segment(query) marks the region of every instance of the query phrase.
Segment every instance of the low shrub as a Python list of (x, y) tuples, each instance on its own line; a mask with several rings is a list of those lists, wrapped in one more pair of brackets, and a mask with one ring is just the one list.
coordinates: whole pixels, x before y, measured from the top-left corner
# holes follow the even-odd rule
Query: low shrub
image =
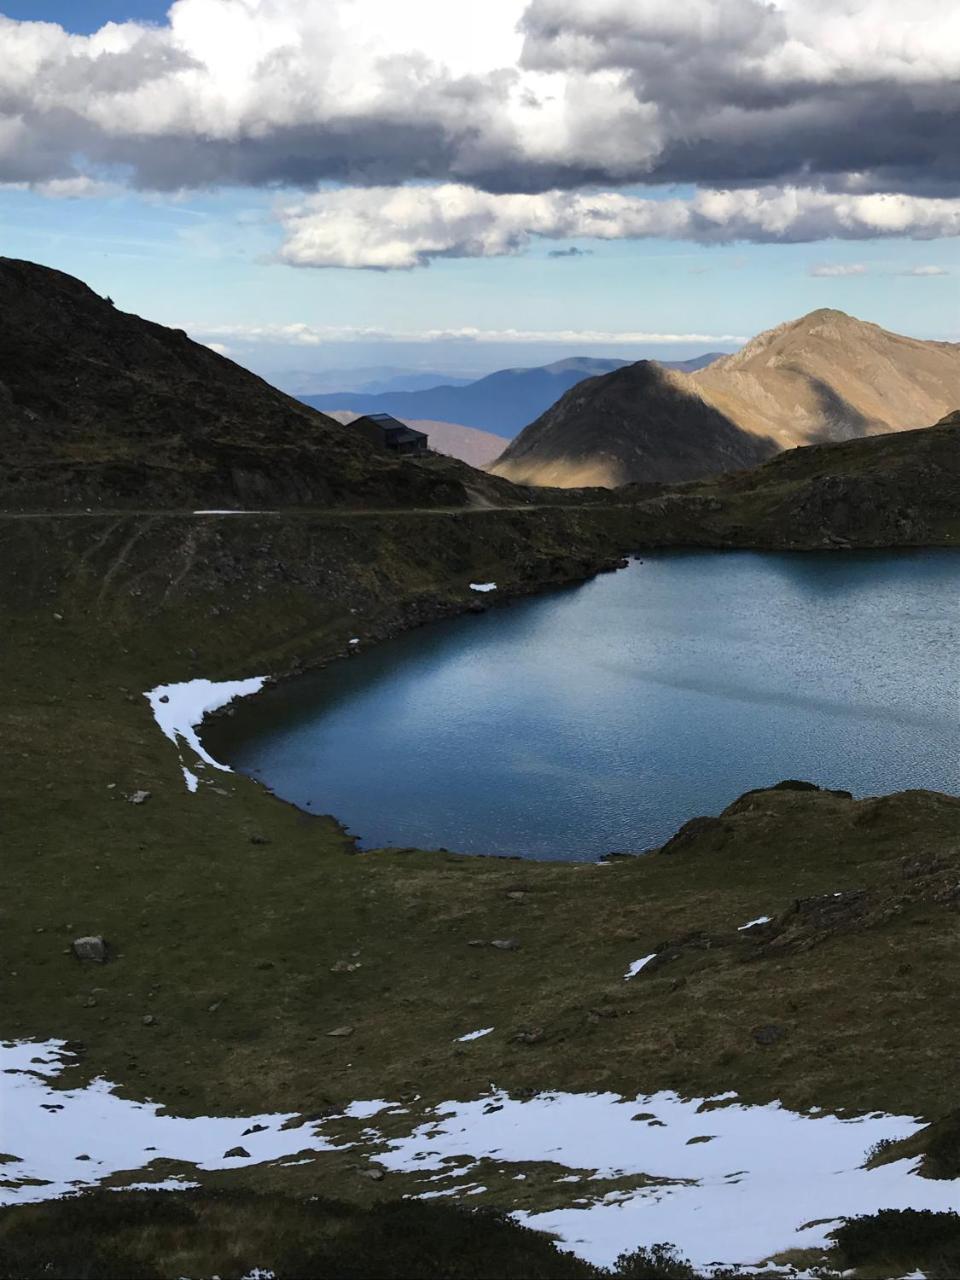
[(872, 1215), (849, 1219), (833, 1233), (837, 1249), (846, 1267), (889, 1265), (906, 1272), (918, 1268), (934, 1270), (942, 1275), (960, 1275), (960, 1215), (953, 1212), (937, 1212), (926, 1210), (898, 1210), (886, 1209)]

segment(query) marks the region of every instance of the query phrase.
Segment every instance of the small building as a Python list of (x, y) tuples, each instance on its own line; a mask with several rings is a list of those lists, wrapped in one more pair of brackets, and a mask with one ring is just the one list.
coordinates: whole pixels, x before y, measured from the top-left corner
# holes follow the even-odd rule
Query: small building
[(376, 445), (392, 453), (405, 456), (426, 454), (427, 450), (428, 436), (424, 433), (414, 429), (386, 413), (373, 413), (356, 418), (351, 426)]

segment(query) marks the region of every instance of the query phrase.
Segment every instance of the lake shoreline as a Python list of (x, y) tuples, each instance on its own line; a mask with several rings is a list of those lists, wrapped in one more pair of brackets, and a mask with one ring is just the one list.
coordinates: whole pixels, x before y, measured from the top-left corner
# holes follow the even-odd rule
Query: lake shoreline
[[(500, 592), (484, 595), (482, 603), (445, 609), (431, 621), (444, 624), (421, 643), (404, 640), (410, 626), (384, 626), (375, 647), (370, 632), (364, 634), (364, 645), (347, 648), (363, 666), (343, 669), (339, 677), (325, 678), (320, 673), (338, 658), (334, 655), (273, 683), (273, 687), (203, 721), (204, 740), (216, 756), (265, 788), (283, 803), (291, 803), (305, 814), (328, 813), (357, 833), (356, 847), (365, 851), (410, 846), (455, 850), (468, 856), (521, 857), (549, 861), (600, 859), (614, 852), (645, 852), (664, 843), (683, 821), (702, 812), (713, 812), (741, 792), (766, 781), (769, 785), (783, 777), (809, 778), (823, 785), (852, 789), (857, 795), (874, 795), (915, 785), (950, 792), (960, 787), (941, 771), (900, 774), (891, 785), (883, 776), (883, 760), (893, 750), (885, 745), (886, 733), (868, 749), (863, 734), (873, 732), (882, 706), (898, 735), (916, 735), (917, 727), (930, 731), (937, 726), (919, 711), (923, 703), (923, 668), (916, 665), (949, 620), (949, 609), (937, 610), (925, 626), (900, 618), (895, 625), (908, 631), (899, 647), (890, 636), (880, 645), (876, 640), (889, 607), (883, 603), (897, 583), (908, 596), (907, 612), (927, 613), (926, 599), (933, 603), (950, 592), (938, 594), (938, 574), (953, 582), (955, 551), (897, 548), (892, 552), (863, 550), (821, 563), (820, 555), (746, 552), (732, 559), (713, 551), (705, 555), (685, 548), (636, 551), (631, 560), (649, 562), (642, 579), (629, 580), (641, 570), (628, 560), (619, 560), (628, 577), (607, 583), (595, 576), (572, 585), (589, 592), (588, 600), (578, 605), (579, 590), (566, 599), (563, 587), (506, 595), (496, 603), (519, 605), (522, 614), (491, 629), (466, 625), (465, 616), (488, 612), (486, 607)], [(681, 636), (673, 624), (684, 627), (684, 643), (713, 644), (713, 657), (702, 669), (690, 667), (689, 652), (678, 656), (676, 671), (654, 648), (640, 660), (644, 708), (634, 730), (620, 722), (619, 703), (605, 702), (603, 715), (592, 706), (571, 710), (571, 717), (600, 720), (588, 733), (582, 767), (590, 778), (598, 769), (604, 777), (614, 777), (621, 766), (618, 759), (603, 766), (592, 760), (598, 738), (616, 732), (630, 739), (630, 752), (641, 750), (633, 740), (650, 740), (638, 761), (638, 778), (647, 772), (641, 761), (647, 758), (655, 776), (662, 770), (660, 757), (673, 753), (672, 735), (664, 725), (665, 737), (649, 727), (650, 711), (670, 697), (683, 699), (676, 717), (689, 719), (711, 694), (727, 699), (723, 720), (740, 723), (752, 740), (775, 712), (784, 724), (763, 753), (724, 787), (711, 783), (709, 795), (671, 813), (658, 830), (645, 829), (639, 836), (612, 833), (608, 843), (585, 847), (574, 837), (575, 853), (559, 838), (540, 837), (535, 849), (525, 847), (525, 820), (497, 825), (499, 840), (478, 840), (471, 808), (472, 792), (455, 791), (464, 827), (460, 835), (428, 820), (404, 824), (407, 795), (400, 794), (392, 801), (389, 760), (417, 757), (411, 783), (419, 799), (419, 813), (429, 813), (428, 789), (446, 797), (453, 766), (444, 765), (447, 752), (457, 761), (468, 749), (484, 760), (498, 753), (484, 747), (484, 718), (508, 695), (490, 688), (487, 700), (475, 706), (471, 694), (473, 665), (479, 663), (488, 677), (522, 703), (539, 684), (542, 671), (551, 684), (564, 669), (567, 639), (554, 641), (551, 636), (566, 636), (576, 648), (585, 675), (599, 678), (591, 657), (601, 636), (603, 653), (612, 645), (622, 666), (639, 643), (646, 616), (653, 645), (664, 620), (658, 590), (679, 576), (679, 589), (693, 597), (666, 600), (669, 612), (665, 620), (674, 646)], [(856, 751), (871, 758), (869, 774), (839, 765), (833, 773), (821, 754), (836, 733), (846, 732), (852, 715), (864, 720)], [(471, 668), (464, 668), (465, 687), (445, 686), (446, 700), (440, 713), (444, 725), (435, 725), (421, 706), (425, 697), (428, 705), (438, 662), (445, 666), (470, 653)], [(360, 810), (342, 757), (357, 733), (364, 732), (363, 764), (355, 764), (366, 775), (370, 769), (388, 785), (371, 789), (364, 783)], [(812, 667), (805, 661), (792, 680), (789, 673), (753, 669), (771, 649), (804, 653), (822, 650), (825, 664)], [(918, 655), (898, 673), (887, 672), (891, 689), (907, 675), (920, 686), (899, 712), (904, 697), (889, 693), (880, 672), (899, 648)], [(796, 726), (819, 716), (817, 757), (799, 762), (777, 739), (789, 743), (801, 730)], [(528, 785), (511, 774), (488, 778), (476, 788), (499, 795), (498, 810), (506, 804), (508, 813), (513, 788)], [(751, 628), (748, 650), (730, 653), (727, 632), (741, 612)], [(313, 751), (323, 750), (323, 787), (313, 789), (307, 781)], [(708, 751), (704, 762), (688, 766), (698, 776), (714, 758), (724, 773), (727, 748)], [(404, 732), (395, 731), (392, 714), (381, 722), (381, 703), (396, 704), (397, 713), (410, 723)], [(588, 831), (596, 840), (595, 821), (585, 818), (559, 825), (566, 833)], [(713, 640), (709, 641), (701, 613), (715, 595), (719, 611), (710, 626)], [(929, 753), (929, 743), (901, 744), (899, 754), (906, 763), (918, 753)], [(532, 627), (536, 655), (515, 647), (521, 642), (510, 638)], [(566, 761), (570, 749), (545, 746), (546, 758)], [(536, 752), (535, 740), (511, 740), (511, 750)], [(284, 770), (306, 771), (293, 788), (284, 785)], [(283, 747), (283, 763), (271, 763), (279, 747), (270, 743), (289, 740), (303, 744)], [(837, 593), (850, 594), (850, 602), (839, 615), (833, 611)], [(545, 729), (545, 743), (566, 730), (566, 723)], [(877, 666), (877, 673), (857, 655), (867, 646)], [(431, 762), (429, 743), (444, 740), (444, 750)], [(935, 558), (915, 568), (907, 563), (927, 552)], [(702, 585), (683, 585), (690, 572), (703, 576)], [(339, 726), (340, 747), (324, 723), (332, 715), (331, 726)], [(309, 724), (317, 723), (316, 747), (308, 746)], [(871, 620), (858, 621), (866, 607), (879, 611)], [(418, 776), (425, 769), (433, 781), (426, 790)], [(637, 697), (631, 678), (623, 693), (625, 698)], [(545, 810), (550, 815), (565, 799), (560, 795)], [(479, 715), (478, 736), (465, 726)], [(448, 706), (457, 708), (456, 720), (446, 723)], [(385, 821), (391, 805), (400, 806), (393, 820)], [(376, 691), (368, 701), (364, 692), (372, 680)], [(810, 609), (828, 610), (819, 623)], [(522, 662), (525, 679), (517, 678), (517, 663)], [(376, 652), (386, 641), (390, 656)], [(818, 636), (836, 633), (821, 645)], [(751, 757), (750, 745), (744, 742), (747, 762)], [(532, 797), (530, 803), (540, 805), (543, 796)], [(465, 734), (469, 741), (450, 747)], [(385, 734), (392, 747), (379, 745)], [(727, 736), (736, 732), (724, 723)]]

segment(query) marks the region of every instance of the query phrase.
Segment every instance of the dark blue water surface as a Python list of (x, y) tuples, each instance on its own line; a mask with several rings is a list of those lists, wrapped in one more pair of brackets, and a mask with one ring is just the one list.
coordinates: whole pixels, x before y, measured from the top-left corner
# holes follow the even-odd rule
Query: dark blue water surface
[(315, 813), (335, 813), (365, 845), (443, 847), (464, 852), (586, 859), (614, 850), (640, 851), (660, 843), (693, 815), (717, 812), (745, 790), (792, 776), (866, 795), (916, 786), (960, 793), (960, 551), (855, 554), (659, 553), (570, 590), (420, 630), (249, 701), (217, 734), (213, 747), (235, 767), (262, 780), (279, 795)]

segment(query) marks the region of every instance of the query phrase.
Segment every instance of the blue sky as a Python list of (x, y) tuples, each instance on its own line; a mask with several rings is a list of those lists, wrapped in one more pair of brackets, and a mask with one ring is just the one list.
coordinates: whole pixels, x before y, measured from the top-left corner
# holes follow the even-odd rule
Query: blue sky
[[(136, 171), (140, 159), (94, 159), (100, 138), (71, 152), (48, 178), (0, 185), (2, 253), (36, 260), (79, 276), (123, 307), (221, 344), (234, 357), (281, 380), (285, 371), (386, 364), (476, 374), (507, 364), (532, 364), (580, 351), (588, 354), (688, 356), (712, 347), (732, 348), (737, 340), (818, 307), (833, 306), (914, 336), (960, 340), (960, 254), (947, 193), (915, 201), (926, 238), (848, 230), (832, 208), (825, 226), (851, 238), (770, 239), (751, 210), (737, 212), (746, 230), (710, 230), (719, 243), (701, 244), (698, 232), (642, 233), (603, 239), (577, 232), (590, 218), (567, 210), (569, 199), (609, 191), (637, 204), (622, 217), (649, 218), (652, 204), (695, 204), (700, 183), (564, 180), (560, 196), (536, 196), (541, 147), (531, 148), (531, 214), (468, 183), (468, 211), (455, 226), (444, 206), (404, 210), (407, 221), (379, 215), (366, 176), (355, 186), (319, 171), (315, 179), (294, 184), (261, 172), (233, 181), (237, 160), (214, 157), (215, 173), (195, 173), (197, 146), (178, 122), (163, 154), (164, 177)], [(166, 5), (143, 0), (95, 0), (91, 3), (0, 0), (0, 13), (13, 19), (54, 21), (77, 33), (95, 32), (108, 20), (151, 20), (166, 34)], [(412, 269), (371, 270), (336, 264), (349, 261), (399, 261), (427, 241), (432, 245)], [(258, 90), (260, 71), (248, 60), (235, 76), (228, 60), (215, 68), (220, 93), (233, 77)], [(284, 130), (244, 108), (247, 134)], [(450, 43), (437, 52), (448, 60), (472, 56)], [(184, 153), (183, 189), (176, 189), (178, 146)], [(323, 204), (332, 191), (348, 198), (349, 207)], [(86, 174), (83, 197), (71, 196), (77, 173)], [(500, 182), (505, 191), (522, 189), (513, 172)], [(623, 145), (632, 147), (643, 131), (632, 125)], [(654, 341), (641, 335), (675, 335), (680, 341)], [(444, 336), (465, 329), (481, 331), (470, 338)], [(446, 192), (442, 173), (426, 185)], [(930, 235), (929, 220), (950, 232)], [(300, 11), (316, 9), (314, 0), (301, 0)], [(317, 150), (328, 144), (318, 124)], [(572, 166), (577, 141), (570, 124)], [(277, 111), (275, 93), (263, 111)], [(197, 9), (208, 0), (183, 0)], [(390, 191), (404, 187), (391, 176)], [(222, 7), (241, 0), (213, 0)]]
[(24, 21), (45, 21), (58, 23), (70, 31), (79, 34), (89, 34), (110, 21), (118, 22), (133, 20), (162, 23), (165, 19), (169, 5), (158, 0), (49, 0), (3, 0), (0, 11), (5, 16)]

